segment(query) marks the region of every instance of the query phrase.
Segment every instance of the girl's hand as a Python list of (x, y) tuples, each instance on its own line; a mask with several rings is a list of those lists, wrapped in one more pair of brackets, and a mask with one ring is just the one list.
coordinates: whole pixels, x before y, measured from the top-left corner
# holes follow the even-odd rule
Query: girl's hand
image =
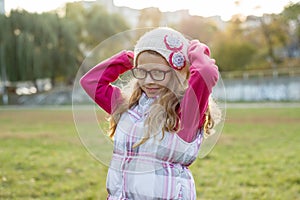
[(204, 44), (199, 42), (199, 40), (191, 40), (188, 49), (188, 58), (191, 64), (194, 65), (200, 64), (202, 63), (206, 63), (208, 59), (209, 60), (210, 60), (209, 55), (210, 57), (210, 51), (208, 47)]
[(126, 53), (130, 61), (132, 66), (135, 64), (133, 63), (134, 61), (134, 52), (132, 51), (127, 51)]

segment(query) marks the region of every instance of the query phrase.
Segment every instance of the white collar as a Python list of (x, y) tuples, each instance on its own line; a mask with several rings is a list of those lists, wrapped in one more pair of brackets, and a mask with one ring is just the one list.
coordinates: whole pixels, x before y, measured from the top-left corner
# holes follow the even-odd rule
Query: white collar
[(150, 98), (144, 93), (143, 92), (139, 100), (137, 105), (133, 108), (129, 110), (132, 110), (135, 114), (136, 117), (136, 113), (140, 118), (146, 116), (149, 112), (150, 107), (152, 104), (157, 98), (158, 97)]

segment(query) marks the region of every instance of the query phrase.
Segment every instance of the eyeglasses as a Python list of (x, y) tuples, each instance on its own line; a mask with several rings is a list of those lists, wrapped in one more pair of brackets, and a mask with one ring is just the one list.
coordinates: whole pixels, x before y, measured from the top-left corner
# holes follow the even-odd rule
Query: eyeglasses
[(165, 71), (154, 69), (156, 70), (152, 70), (148, 71), (140, 68), (133, 68), (131, 71), (133, 75), (136, 79), (141, 79), (139, 80), (145, 79), (148, 73), (149, 73), (152, 79), (156, 81), (163, 81), (165, 78), (166, 74), (172, 71), (172, 70)]

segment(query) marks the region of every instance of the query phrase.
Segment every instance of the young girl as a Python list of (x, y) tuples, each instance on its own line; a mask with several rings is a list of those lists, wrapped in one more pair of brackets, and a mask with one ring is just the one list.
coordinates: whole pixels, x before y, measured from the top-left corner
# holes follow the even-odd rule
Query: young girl
[[(182, 199), (191, 200), (196, 199), (195, 187), (193, 177), (188, 167), (196, 158), (203, 138), (213, 126), (208, 104), (211, 92), (218, 79), (218, 70), (214, 60), (210, 58), (210, 52), (208, 47), (196, 40), (188, 41), (181, 33), (169, 28), (156, 28), (143, 35), (138, 41), (133, 51), (123, 51), (100, 63), (93, 68), (82, 77), (80, 83), (89, 96), (103, 109), (110, 114), (110, 136), (114, 142), (114, 150), (107, 177), (107, 182), (108, 199), (112, 200), (131, 199), (139, 200), (156, 199)], [(135, 78), (130, 94), (111, 84), (122, 74), (130, 69)]]

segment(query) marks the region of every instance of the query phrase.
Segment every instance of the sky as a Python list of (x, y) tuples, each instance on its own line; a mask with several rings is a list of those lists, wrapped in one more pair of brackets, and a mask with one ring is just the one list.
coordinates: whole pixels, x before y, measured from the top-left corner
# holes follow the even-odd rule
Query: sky
[[(188, 9), (191, 15), (198, 15), (206, 17), (218, 15), (224, 20), (229, 20), (233, 14), (251, 15), (255, 15), (260, 16), (264, 13), (280, 13), (289, 2), (295, 3), (300, 2), (300, 0), (239, 0), (239, 6), (235, 3), (237, 0), (171, 0), (113, 0), (116, 6), (125, 6), (137, 9), (141, 9), (147, 7), (159, 7), (161, 11), (173, 11), (181, 9)], [(67, 2), (71, 2), (75, 0), (5, 0), (5, 11), (8, 12), (12, 9), (21, 8), (26, 10), (30, 12), (43, 12), (55, 9), (63, 6)]]

